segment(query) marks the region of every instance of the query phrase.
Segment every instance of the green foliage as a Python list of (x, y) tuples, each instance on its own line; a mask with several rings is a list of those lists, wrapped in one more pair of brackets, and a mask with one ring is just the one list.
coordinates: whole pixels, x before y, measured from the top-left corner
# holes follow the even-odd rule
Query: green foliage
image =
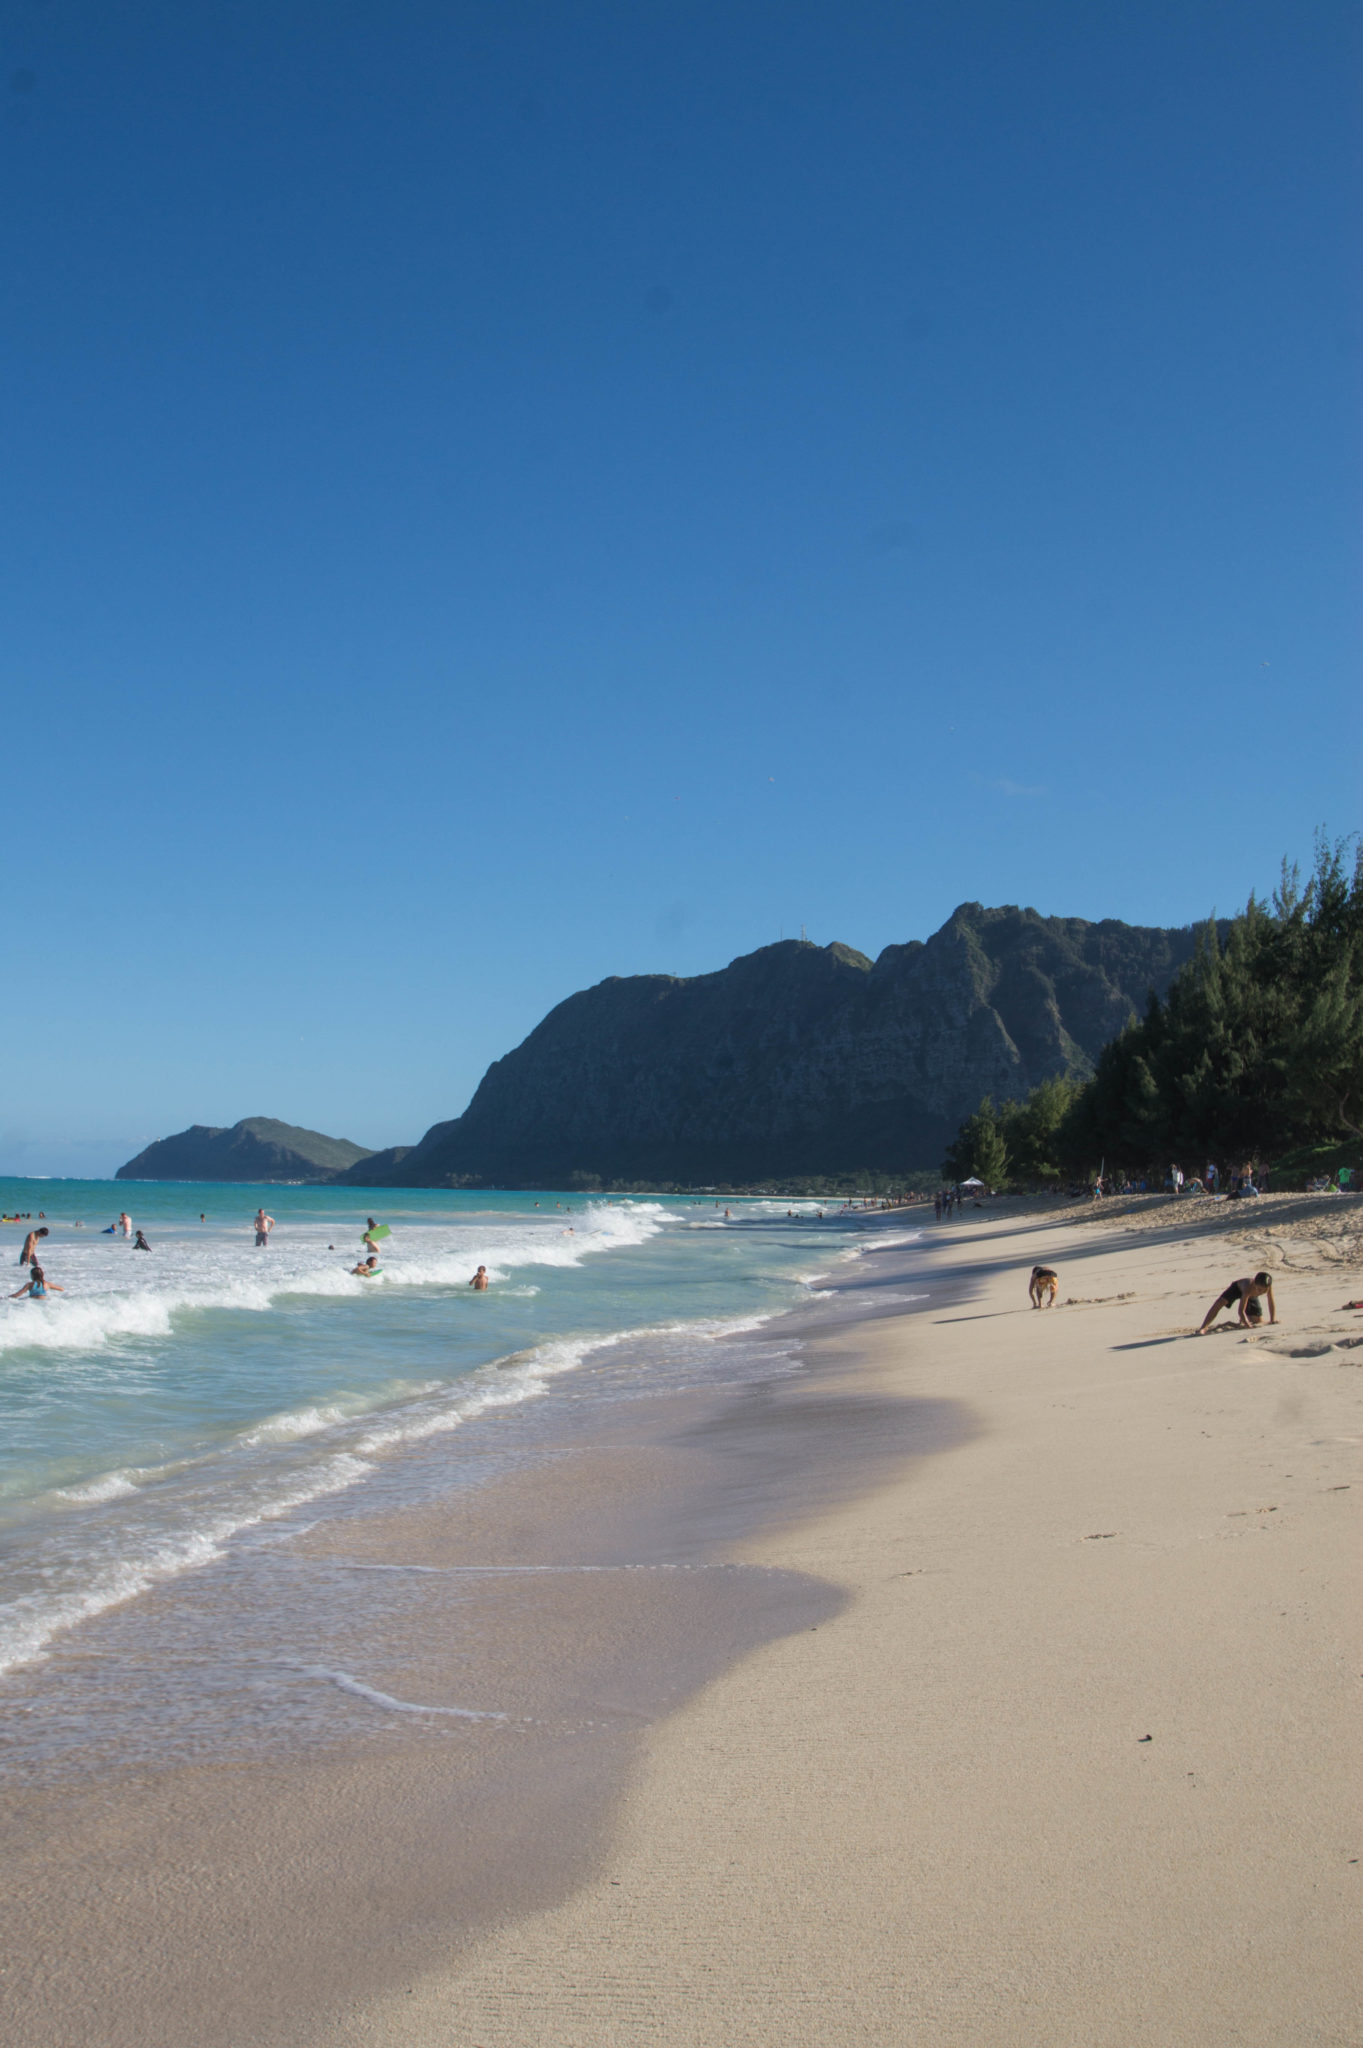
[(1269, 908), (1254, 901), (1223, 932), (1209, 922), (1194, 957), (1179, 971), (1163, 1000), (1152, 997), (1143, 1020), (1132, 1023), (1100, 1052), (1093, 1078), (1082, 1087), (1062, 1079), (1043, 1082), (1023, 1103), (985, 1104), (961, 1128), (945, 1167), (957, 1178), (970, 1169), (990, 1178), (974, 1160), (989, 1129), (998, 1134), (1017, 1180), (1035, 1183), (1072, 1171), (1093, 1173), (1104, 1158), (1111, 1169), (1165, 1171), (1170, 1161), (1266, 1159), (1363, 1138), (1363, 848), (1348, 862), (1345, 843), (1319, 840), (1309, 882), (1287, 867)]
[(1347, 865), (1344, 845), (1319, 842), (1313, 875), (1303, 889), (1296, 871), (1287, 869), (1269, 910), (1254, 901), (1233, 921), (1222, 946), (1210, 926), (1196, 955), (1173, 981), (1164, 1002), (1152, 1001), (1145, 1017), (1102, 1051), (1094, 1076), (1068, 1118), (1062, 1149), (1073, 1160), (1144, 1164), (1187, 1156), (1271, 1156), (1297, 1148), (1363, 1134), (1363, 852)]
[(992, 1188), (1001, 1188), (1007, 1180), (1009, 1169), (1009, 1155), (1000, 1117), (991, 1097), (986, 1096), (975, 1113), (963, 1123), (943, 1162), (943, 1174), (949, 1181), (958, 1182), (975, 1175)]
[(1062, 1173), (1062, 1132), (1081, 1090), (1081, 1083), (1064, 1077), (1054, 1077), (1039, 1084), (1023, 1102), (1006, 1102), (1000, 1113), (1001, 1132), (1006, 1145), (1014, 1179), (1030, 1185), (1057, 1181)]

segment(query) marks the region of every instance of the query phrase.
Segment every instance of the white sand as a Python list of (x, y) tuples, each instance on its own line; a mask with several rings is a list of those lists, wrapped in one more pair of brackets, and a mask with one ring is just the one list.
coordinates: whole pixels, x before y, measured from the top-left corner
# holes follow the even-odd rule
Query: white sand
[[(947, 1255), (1010, 1262), (965, 1306), (855, 1326), (812, 1355), (838, 1385), (966, 1401), (980, 1433), (866, 1498), (754, 1544), (743, 1554), (833, 1580), (853, 1596), (837, 1620), (757, 1651), (650, 1732), (601, 1873), (559, 1907), (500, 1927), (448, 1971), (333, 2021), (315, 2038), (358, 2048), (615, 2048), (615, 2044), (913, 2044), (1013, 2048), (1290, 2048), (1363, 2042), (1357, 1959), (1363, 1847), (1357, 1726), (1363, 1350), (1334, 1345), (1363, 1326), (1337, 1305), (1363, 1291), (1356, 1244), (1254, 1215), (1252, 1238), (1210, 1242), (1188, 1204), (1164, 1209), (1190, 1235), (1175, 1247), (1068, 1217), (1053, 1224), (1004, 1218), (941, 1236)], [(1219, 1286), (1267, 1257), (1282, 1269), (1279, 1331), (1157, 1341), (1196, 1324)], [(1026, 1271), (1035, 1259), (1060, 1267), (1063, 1296), (1135, 1298), (1035, 1313), (1025, 1306)], [(893, 1250), (872, 1256), (887, 1282), (910, 1265)]]

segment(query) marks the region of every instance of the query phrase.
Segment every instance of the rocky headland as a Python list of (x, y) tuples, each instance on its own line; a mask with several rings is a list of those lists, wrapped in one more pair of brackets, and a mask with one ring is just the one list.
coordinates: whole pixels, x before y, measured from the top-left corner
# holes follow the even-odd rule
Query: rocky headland
[(1048, 1076), (1088, 1076), (1098, 1053), (1193, 954), (1197, 931), (1040, 916), (1035, 910), (963, 904), (931, 939), (888, 946), (875, 961), (842, 942), (772, 944), (705, 976), (615, 976), (560, 1003), (516, 1049), (492, 1064), (463, 1115), (437, 1125), (392, 1164), (374, 1156), (342, 1177), (358, 1185), (555, 1187), (590, 1182), (741, 1185), (769, 1178), (935, 1169), (953, 1132), (984, 1095), (1019, 1096)]

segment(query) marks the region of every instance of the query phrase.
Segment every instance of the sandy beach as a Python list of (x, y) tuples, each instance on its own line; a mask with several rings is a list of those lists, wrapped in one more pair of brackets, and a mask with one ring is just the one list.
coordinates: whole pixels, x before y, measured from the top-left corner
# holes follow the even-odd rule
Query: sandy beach
[[(604, 2048), (631, 2043), (1160, 2044), (1355, 2044), (1363, 2035), (1355, 1956), (1359, 1865), (1357, 1448), (1363, 1424), (1363, 1279), (1356, 1205), (1283, 1198), (1246, 1207), (1189, 1200), (1087, 1209), (1000, 1203), (915, 1239), (917, 1216), (868, 1220), (868, 1248), (804, 1328), (803, 1369), (766, 1385), (602, 1406), (580, 1401), (538, 1468), (494, 1480), (439, 1517), (408, 1514), (320, 1528), (301, 1548), (375, 1576), (374, 1634), (386, 1643), (382, 1739), (300, 1762), (175, 1766), (113, 1783), (42, 1785), (6, 1805), (6, 2030), (29, 2046), (293, 2048)], [(1267, 1263), (1278, 1277), (1278, 1328), (1190, 1337), (1223, 1282)], [(1062, 1307), (1030, 1310), (1025, 1277), (1037, 1260), (1058, 1268)]]
[[(840, 1612), (754, 1651), (647, 1735), (593, 1877), (559, 1905), (500, 1927), (451, 1968), (329, 2022), (316, 2041), (580, 2048), (649, 2042), (1024, 2044), (1355, 2044), (1363, 2035), (1356, 1939), (1363, 1852), (1356, 1715), (1360, 1671), (1357, 1447), (1363, 1434), (1363, 1316), (1339, 1308), (1363, 1291), (1357, 1211), (1291, 1199), (1239, 1205), (1140, 1203), (1127, 1215), (988, 1214), (935, 1234), (927, 1271), (973, 1270), (973, 1299), (941, 1312), (862, 1322), (820, 1342), (804, 1399), (828, 1389), (967, 1404), (976, 1431), (863, 1496), (749, 1545), (747, 1560), (831, 1582), (848, 1596)], [(1279, 1328), (1187, 1338), (1223, 1281), (1264, 1261), (1278, 1274)], [(1036, 1259), (1059, 1267), (1063, 1308), (1030, 1312), (1024, 1278)], [(891, 1249), (869, 1255), (861, 1280), (889, 1288), (924, 1262)]]

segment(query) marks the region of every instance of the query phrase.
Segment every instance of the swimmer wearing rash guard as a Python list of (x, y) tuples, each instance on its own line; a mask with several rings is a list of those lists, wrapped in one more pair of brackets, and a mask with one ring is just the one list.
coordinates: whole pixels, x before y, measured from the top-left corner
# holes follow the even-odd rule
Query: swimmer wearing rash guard
[(47, 1283), (43, 1269), (35, 1260), (30, 1267), (31, 1277), (29, 1282), (11, 1295), (11, 1299), (27, 1296), (33, 1299), (43, 1299), (48, 1293), (65, 1292), (63, 1288), (53, 1283)]

